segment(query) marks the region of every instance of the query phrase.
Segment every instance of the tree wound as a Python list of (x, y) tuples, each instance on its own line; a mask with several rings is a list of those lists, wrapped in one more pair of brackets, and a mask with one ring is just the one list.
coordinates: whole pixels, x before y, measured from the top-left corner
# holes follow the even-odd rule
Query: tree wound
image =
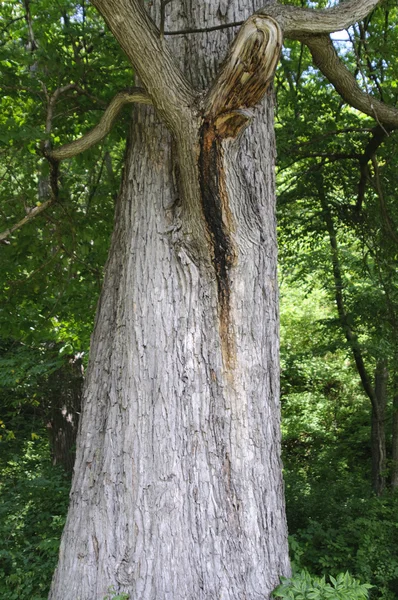
[(202, 207), (211, 244), (211, 253), (217, 281), (220, 329), (220, 333), (224, 363), (227, 368), (233, 366), (235, 350), (230, 313), (230, 294), (231, 290), (230, 271), (236, 260), (236, 255), (231, 235), (233, 224), (226, 187), (225, 176), (222, 153), (222, 140), (213, 123), (205, 121), (201, 127), (200, 138), (199, 173)]
[(231, 311), (231, 270), (235, 263), (237, 254), (234, 247), (233, 236), (233, 219), (228, 198), (223, 160), (223, 140), (227, 138), (235, 138), (248, 123), (252, 116), (251, 110), (263, 97), (273, 77), (279, 57), (282, 44), (282, 33), (280, 27), (273, 19), (256, 15), (250, 18), (242, 27), (231, 48), (230, 52), (205, 100), (204, 117), (200, 131), (199, 176), (202, 206), (211, 245), (211, 254), (217, 280), (220, 334), (224, 365), (228, 370), (234, 366), (236, 352)]

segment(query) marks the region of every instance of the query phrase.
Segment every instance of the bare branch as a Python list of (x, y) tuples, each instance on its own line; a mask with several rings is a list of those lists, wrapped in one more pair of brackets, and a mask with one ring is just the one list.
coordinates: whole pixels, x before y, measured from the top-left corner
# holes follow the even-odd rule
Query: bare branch
[(47, 112), (45, 130), (48, 137), (51, 132), (52, 124), (53, 114), (55, 107), (57, 101), (60, 95), (72, 89), (76, 89), (77, 86), (74, 84), (68, 84), (62, 87), (56, 89), (54, 93), (50, 97), (47, 90), (47, 89), (43, 83), (42, 87), (47, 99)]
[[(29, 210), (26, 216), (9, 228), (0, 233), (0, 243), (31, 220), (48, 208), (57, 199), (58, 193), (58, 167), (60, 161), (75, 156), (91, 147), (105, 137), (109, 132), (117, 116), (126, 104), (135, 102), (143, 104), (151, 104), (151, 101), (145, 92), (139, 88), (135, 88), (120, 92), (115, 96), (105, 111), (102, 118), (96, 127), (80, 138), (55, 150), (51, 151), (44, 147), (44, 154), (50, 164), (51, 169), (50, 174), (50, 198), (37, 206)], [(52, 115), (56, 100), (62, 92), (75, 88), (74, 84), (70, 84), (62, 88), (57, 89), (49, 99), (46, 126), (46, 133), (50, 135), (51, 129)]]
[(316, 10), (286, 5), (281, 5), (271, 0), (257, 13), (270, 16), (277, 20), (284, 32), (284, 36), (294, 39), (304, 34), (325, 33), (329, 33), (345, 29), (354, 23), (364, 18), (376, 7), (380, 0), (346, 0), (333, 7), (322, 10)]
[(29, 211), (24, 218), (19, 221), (9, 228), (4, 231), (0, 233), (0, 243), (7, 238), (15, 231), (20, 228), (38, 215), (45, 210), (54, 202), (54, 198), (52, 197), (46, 201), (38, 206), (36, 206)]
[(54, 150), (45, 155), (53, 160), (60, 161), (75, 156), (91, 147), (103, 139), (110, 131), (116, 118), (124, 106), (129, 103), (151, 104), (151, 101), (146, 93), (141, 88), (133, 88), (132, 90), (119, 92), (112, 100), (105, 111), (99, 123), (91, 130), (80, 138), (72, 142)]
[(332, 84), (345, 101), (353, 107), (374, 118), (380, 126), (389, 129), (394, 129), (398, 127), (398, 109), (384, 103), (363, 91), (361, 89), (357, 83), (355, 78), (338, 57), (331, 40), (328, 35), (307, 35), (296, 38), (304, 42), (310, 50), (315, 64), (325, 76)]

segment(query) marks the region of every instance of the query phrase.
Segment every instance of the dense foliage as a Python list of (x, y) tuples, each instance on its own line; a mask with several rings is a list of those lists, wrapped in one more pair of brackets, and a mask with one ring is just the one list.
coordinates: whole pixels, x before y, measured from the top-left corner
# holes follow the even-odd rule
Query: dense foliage
[[(394, 485), (394, 420), (398, 414), (398, 284), (396, 266), (398, 243), (398, 157), (396, 135), (346, 105), (311, 65), (311, 55), (300, 43), (287, 43), (276, 78), (281, 301), (283, 446), (287, 505), (294, 575), (274, 592), (278, 598), (308, 599), (366, 598), (369, 589), (371, 599), (392, 600), (398, 596), (398, 498)], [(110, 135), (95, 148), (61, 166), (55, 198), (46, 210), (0, 241), (1, 262), (0, 277), (0, 596), (8, 600), (45, 600), (67, 507), (69, 476), (56, 464), (48, 435), (56, 414), (65, 408), (72, 362), (87, 360), (90, 335), (108, 247), (128, 125), (127, 109), (119, 118)], [(87, 2), (34, 0), (0, 2), (0, 81), (0, 234), (48, 201), (53, 180), (44, 149), (75, 139), (95, 125), (114, 92), (131, 85), (132, 73), (109, 32)], [(340, 54), (363, 89), (394, 105), (398, 99), (398, 10), (393, 0), (387, 1), (361, 24), (335, 35)], [(385, 403), (386, 462), (380, 476), (383, 484), (375, 496), (372, 470), (371, 403), (363, 382), (374, 389), (380, 364), (388, 375)], [(363, 372), (358, 371), (358, 352), (362, 359)]]

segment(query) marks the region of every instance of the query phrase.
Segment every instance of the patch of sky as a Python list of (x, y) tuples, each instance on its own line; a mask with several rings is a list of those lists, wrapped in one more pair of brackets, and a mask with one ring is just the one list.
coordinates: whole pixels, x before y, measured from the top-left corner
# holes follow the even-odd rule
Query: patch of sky
[(83, 22), (84, 18), (84, 9), (82, 5), (76, 7), (74, 14), (70, 16), (70, 20), (72, 21), (79, 22)]
[(338, 50), (340, 55), (344, 55), (352, 49), (352, 40), (354, 36), (354, 31), (351, 26), (349, 29), (333, 32), (330, 36), (335, 46)]
[(349, 34), (347, 30), (340, 30), (342, 31), (337, 31), (332, 33), (331, 36), (332, 39), (336, 41), (343, 42), (349, 42), (350, 40)]

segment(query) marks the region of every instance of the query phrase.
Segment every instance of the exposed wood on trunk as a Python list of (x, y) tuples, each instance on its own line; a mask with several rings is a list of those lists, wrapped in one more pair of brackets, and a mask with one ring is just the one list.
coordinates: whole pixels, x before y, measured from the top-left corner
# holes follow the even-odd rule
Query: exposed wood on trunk
[(235, 138), (249, 120), (249, 109), (253, 109), (261, 100), (272, 80), (279, 57), (282, 43), (282, 31), (274, 20), (267, 17), (256, 16), (248, 19), (239, 32), (204, 102), (205, 117), (200, 130), (199, 177), (201, 192), (201, 198), (207, 229), (211, 242), (211, 254), (217, 280), (220, 328), (220, 334), (225, 365), (228, 370), (235, 366), (235, 346), (234, 331), (230, 307), (231, 283), (231, 270), (237, 259), (237, 255), (233, 239), (234, 225), (227, 191), (223, 160), (223, 139)]
[(235, 341), (230, 306), (231, 284), (231, 269), (236, 261), (236, 251), (232, 238), (233, 228), (233, 221), (226, 186), (222, 148), (222, 141), (214, 125), (206, 120), (201, 127), (200, 142), (199, 173), (203, 211), (211, 244), (210, 250), (217, 280), (220, 332), (225, 367), (230, 370), (235, 364)]
[[(268, 17), (255, 16), (248, 19), (240, 30), (234, 41), (221, 69), (207, 96), (205, 103), (205, 113), (207, 118), (220, 121), (219, 126), (229, 120), (221, 117), (235, 114), (244, 117), (246, 109), (253, 108), (262, 98), (272, 80), (282, 47), (282, 31), (277, 22)], [(221, 128), (224, 136), (228, 137), (228, 129)], [(236, 135), (235, 129), (232, 135)]]

